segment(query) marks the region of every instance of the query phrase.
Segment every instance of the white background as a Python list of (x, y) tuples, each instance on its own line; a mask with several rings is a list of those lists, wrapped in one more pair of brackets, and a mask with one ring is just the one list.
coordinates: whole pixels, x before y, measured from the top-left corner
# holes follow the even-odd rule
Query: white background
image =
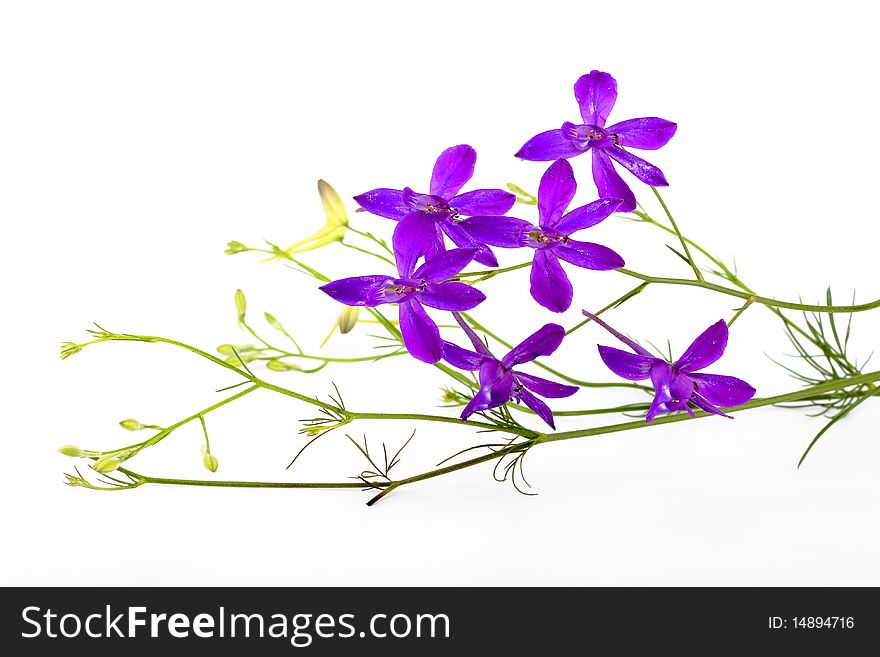
[[(685, 232), (738, 266), (743, 278), (765, 295), (819, 301), (830, 282), (843, 302), (856, 287), (859, 300), (877, 298), (879, 96), (876, 81), (876, 11), (865, 2), (807, 3), (543, 2), (348, 3), (111, 2), (3, 3), (0, 20), (0, 209), (2, 220), (2, 529), (0, 580), (3, 584), (227, 584), (878, 585), (878, 408), (872, 402), (832, 430), (799, 471), (795, 462), (822, 422), (797, 411), (773, 409), (540, 447), (525, 463), (538, 497), (522, 497), (481, 467), (400, 490), (369, 510), (360, 492), (193, 489), (157, 486), (106, 494), (61, 485), (74, 463), (53, 451), (64, 442), (101, 450), (140, 439), (116, 426), (125, 417), (166, 425), (211, 403), (232, 375), (170, 346), (120, 343), (98, 345), (61, 363), (59, 342), (84, 340), (93, 320), (115, 331), (170, 336), (205, 347), (248, 340), (237, 329), (231, 295), (241, 286), (255, 318), (269, 309), (314, 351), (339, 310), (303, 276), (250, 255), (224, 256), (226, 240), (294, 242), (324, 222), (314, 182), (323, 176), (346, 197), (380, 186), (425, 188), (437, 153), (465, 141), (480, 153), (472, 188), (515, 182), (533, 191), (545, 166), (511, 157), (526, 138), (579, 116), (571, 88), (577, 77), (596, 67), (618, 77), (620, 96), (611, 121), (652, 114), (679, 122), (676, 138), (649, 157), (672, 183), (665, 195)], [(363, 466), (341, 433), (327, 436), (289, 472), (283, 468), (302, 443), (298, 420), (313, 413), (303, 405), (262, 391), (207, 418), (223, 479), (342, 480)], [(307, 394), (326, 396), (335, 380), (353, 410), (436, 412), (442, 373), (402, 357), (379, 365), (338, 366), (313, 377), (266, 373), (267, 378)], [(657, 287), (607, 316), (619, 329), (680, 351), (706, 326), (731, 313), (736, 301), (695, 290)], [(560, 319), (533, 304), (524, 271), (487, 283), (490, 300), (474, 314), (515, 342), (549, 320), (573, 325), (582, 306), (599, 308), (634, 284), (620, 274), (574, 271), (575, 305)], [(728, 353), (712, 370), (748, 378), (765, 396), (797, 386), (766, 358), (791, 351), (771, 313), (755, 306), (736, 323)], [(588, 236), (619, 250), (634, 270), (679, 276), (689, 274), (657, 230), (613, 218)], [(211, 477), (201, 466), (199, 425), (188, 425), (130, 465), (154, 476)], [(480, 438), (455, 427), (421, 424), (400, 473), (415, 472)], [(609, 380), (594, 347), (610, 338), (592, 325), (573, 337), (554, 359), (559, 368), (588, 379)], [(306, 258), (335, 277), (378, 272), (375, 263), (334, 245)], [(400, 445), (414, 426), (373, 422), (349, 428), (379, 444)], [(863, 358), (879, 344), (876, 312), (854, 322), (853, 353)], [(333, 337), (325, 353), (360, 355), (373, 344), (362, 329), (359, 336)], [(633, 401), (632, 395), (583, 391), (560, 408)], [(578, 205), (596, 197), (586, 159), (573, 161), (580, 183)], [(360, 213), (357, 225), (390, 236), (391, 222)], [(660, 213), (646, 188), (627, 177), (647, 209)], [(594, 426), (602, 420), (588, 417), (559, 427)], [(506, 252), (501, 261), (516, 264), (524, 254)]]

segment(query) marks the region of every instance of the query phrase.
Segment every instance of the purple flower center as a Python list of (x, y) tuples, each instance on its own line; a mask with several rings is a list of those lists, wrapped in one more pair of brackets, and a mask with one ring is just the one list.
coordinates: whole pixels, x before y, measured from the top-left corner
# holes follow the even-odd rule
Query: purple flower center
[(458, 213), (457, 209), (450, 206), (446, 200), (441, 197), (435, 195), (421, 194), (415, 194), (407, 200), (412, 210), (434, 215), (439, 214), (449, 215), (453, 217), (457, 217)]
[(606, 130), (598, 126), (589, 124), (581, 125), (577, 125), (566, 122), (562, 128), (563, 135), (572, 141), (577, 149), (586, 150), (590, 148), (605, 148), (610, 146), (619, 144), (619, 135), (607, 132)]
[(560, 234), (554, 231), (535, 229), (528, 232), (526, 236), (526, 241), (527, 245), (535, 249), (550, 248), (561, 245), (567, 245), (570, 240), (569, 236)]
[(424, 291), (428, 285), (426, 279), (393, 279), (390, 284), (384, 288), (385, 297), (388, 303), (398, 303), (404, 300), (408, 297), (416, 293)]
[(659, 377), (662, 382), (657, 387), (656, 391), (659, 398), (663, 399), (661, 406), (665, 411), (686, 410), (688, 401), (692, 400), (697, 395), (699, 388), (698, 382), (679, 369), (674, 367), (667, 363), (663, 363), (656, 367), (668, 368), (664, 376)]

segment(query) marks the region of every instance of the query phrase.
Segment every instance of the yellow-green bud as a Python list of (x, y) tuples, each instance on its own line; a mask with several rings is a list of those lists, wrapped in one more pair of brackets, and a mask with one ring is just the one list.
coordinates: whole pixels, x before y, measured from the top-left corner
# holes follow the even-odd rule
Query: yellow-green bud
[(116, 470), (121, 465), (122, 461), (117, 454), (109, 454), (111, 455), (106, 455), (96, 460), (92, 466), (93, 470), (100, 473), (109, 473)]
[(257, 357), (253, 354), (239, 352), (239, 356), (233, 355), (226, 358), (225, 362), (236, 367), (241, 367), (243, 363), (247, 363), (252, 361)]
[(460, 396), (453, 390), (446, 388), (443, 389), (442, 401), (447, 403), (451, 403), (460, 401)]
[(265, 312), (264, 314), (266, 322), (273, 328), (283, 333), (285, 332), (283, 325), (271, 314), (269, 312)]
[(204, 447), (202, 449), (203, 464), (205, 468), (213, 473), (217, 471), (219, 465), (218, 460), (214, 455), (206, 451)]
[(227, 247), (225, 253), (230, 255), (247, 251), (252, 250), (248, 248), (248, 247), (241, 243), (235, 240), (228, 242)]
[(66, 456), (73, 457), (81, 457), (85, 455), (85, 451), (78, 447), (73, 445), (64, 445), (58, 449), (58, 452)]
[(240, 354), (244, 354), (248, 352), (256, 351), (258, 349), (253, 345), (242, 345), (222, 344), (217, 347), (217, 351), (222, 355), (229, 356), (233, 356), (237, 353)]
[(238, 321), (241, 326), (244, 322), (246, 313), (246, 299), (244, 294), (241, 289), (237, 289), (235, 293), (234, 299), (238, 316)]
[(267, 362), (266, 365), (267, 369), (277, 372), (292, 371), (301, 371), (302, 368), (295, 364), (291, 363), (287, 363), (280, 360), (274, 359)]
[(144, 429), (145, 425), (133, 419), (126, 419), (118, 423), (124, 429), (131, 431), (138, 431)]
[(349, 333), (355, 326), (358, 320), (359, 314), (359, 307), (355, 306), (346, 306), (340, 314), (338, 322), (340, 333), (345, 334)]
[(348, 223), (348, 219), (344, 204), (338, 193), (325, 180), (318, 180), (318, 187), (322, 204), (324, 208), (327, 220), (326, 227), (339, 226), (346, 226)]

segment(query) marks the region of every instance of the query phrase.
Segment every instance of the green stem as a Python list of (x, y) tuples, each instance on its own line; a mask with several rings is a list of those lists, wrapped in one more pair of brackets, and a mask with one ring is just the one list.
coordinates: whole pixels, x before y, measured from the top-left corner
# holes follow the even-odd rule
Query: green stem
[[(792, 392), (771, 397), (755, 399), (729, 410), (739, 412), (752, 409), (802, 400), (854, 386), (868, 384), (880, 380), (880, 371), (870, 373), (820, 384)], [(656, 418), (650, 423), (640, 420), (601, 427), (548, 434), (538, 438), (536, 442), (550, 442), (612, 433), (651, 426), (655, 426), (709, 417), (714, 415), (703, 411), (697, 411), (693, 417), (683, 413), (674, 415), (666, 415)]]
[(494, 424), (457, 418), (424, 414), (390, 413), (349, 412), (349, 416), (354, 420), (400, 420), (425, 421), (454, 424), (488, 430), (505, 432), (529, 438), (536, 436), (538, 432), (516, 427), (504, 427)]
[(675, 221), (672, 215), (658, 191), (657, 188), (652, 186), (651, 188), (655, 196), (660, 203), (675, 232), (679, 239), (689, 263), (693, 270), (697, 280), (704, 281), (704, 277), (699, 269), (690, 253), (687, 243), (679, 230)]
[(770, 307), (821, 313), (848, 313), (868, 311), (880, 307), (880, 299), (867, 303), (843, 306), (837, 305), (819, 305), (788, 302), (760, 296), (708, 282), (696, 280), (649, 276), (624, 268), (614, 270), (626, 275), (652, 284), (679, 285), (697, 287), (717, 292)]
[[(513, 453), (522, 452), (540, 444), (595, 436), (680, 422), (686, 422), (707, 417), (711, 414), (700, 411), (692, 417), (684, 413), (660, 416), (649, 423), (642, 420), (600, 427), (548, 434), (538, 434), (522, 442), (513, 444), (484, 455), (402, 479), (388, 482), (374, 482), (371, 486), (384, 489), (367, 503), (372, 505), (394, 489), (447, 474), (504, 457)], [(119, 471), (133, 479), (132, 488), (148, 483), (178, 485), (249, 488), (365, 488), (363, 483), (344, 482), (336, 483), (307, 483), (244, 481), (222, 481), (177, 479), (150, 477), (119, 467)], [(880, 381), (880, 371), (821, 384), (804, 389), (771, 397), (753, 400), (730, 410), (740, 412), (752, 409), (797, 401), (823, 395), (854, 386)]]
[(344, 247), (366, 254), (370, 255), (381, 260), (390, 265), (395, 266), (395, 264), (392, 260), (387, 257), (369, 250), (352, 244), (344, 241), (340, 241), (340, 244)]
[[(608, 310), (619, 306), (626, 301), (643, 291), (649, 284), (648, 282), (643, 282), (614, 301), (613, 301), (594, 314), (598, 317)], [(592, 321), (589, 317), (565, 332), (569, 335), (582, 327)]]
[(156, 434), (147, 440), (120, 448), (98, 452), (103, 455), (125, 452), (131, 452), (131, 456), (162, 441), (177, 429), (197, 419), (200, 420), (205, 431), (206, 444), (208, 444), (208, 437), (204, 422), (204, 415), (208, 414), (259, 389), (260, 385), (253, 385), (223, 400), (205, 408), (161, 430)]
[(126, 468), (120, 467), (118, 471), (136, 480), (139, 485), (148, 484), (193, 486), (206, 487), (247, 488), (270, 488), (317, 489), (339, 488), (344, 489), (363, 489), (366, 485), (362, 482), (309, 482), (305, 483), (295, 482), (272, 482), (213, 480), (201, 480), (155, 477), (140, 474)]
[(349, 224), (346, 228), (346, 230), (350, 231), (374, 242), (389, 254), (393, 256), (394, 254), (393, 250), (389, 247), (386, 242), (369, 233), (357, 229)]
[[(718, 268), (721, 277), (729, 281), (751, 296), (756, 296), (753, 290), (740, 279), (735, 271), (730, 270), (725, 263), (693, 240), (685, 238), (686, 242), (702, 254)], [(767, 309), (775, 314), (785, 325), (815, 346), (825, 351), (822, 344), (813, 336), (783, 314), (779, 308), (764, 305)], [(643, 212), (633, 212), (641, 221), (653, 225), (670, 234), (676, 234), (670, 228), (662, 224)], [(850, 373), (854, 373), (847, 365), (845, 359), (837, 357), (833, 354), (828, 354)]]
[(504, 268), (478, 271), (476, 272), (465, 272), (459, 273), (455, 278), (482, 277), (472, 283), (482, 282), (500, 274), (518, 270), (531, 266), (533, 262), (529, 261), (529, 262), (522, 263)]

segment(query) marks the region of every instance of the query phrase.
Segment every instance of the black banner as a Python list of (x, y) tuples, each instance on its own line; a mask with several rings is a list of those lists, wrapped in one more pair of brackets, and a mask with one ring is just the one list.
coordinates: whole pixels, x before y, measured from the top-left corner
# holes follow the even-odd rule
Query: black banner
[(807, 655), (877, 644), (880, 612), (876, 588), (721, 589), (717, 588), (573, 588), (561, 589), (539, 588), (268, 588), (133, 588), (8, 588), (2, 590), (0, 646), (7, 655), (24, 655), (28, 649), (54, 655), (71, 648), (93, 655), (147, 654), (161, 649), (161, 655), (224, 654), (282, 655), (286, 654), (447, 655), (464, 648), (503, 651), (516, 655), (564, 649), (582, 655), (600, 649), (625, 654), (646, 650), (699, 655), (716, 654), (718, 650), (795, 649)]

